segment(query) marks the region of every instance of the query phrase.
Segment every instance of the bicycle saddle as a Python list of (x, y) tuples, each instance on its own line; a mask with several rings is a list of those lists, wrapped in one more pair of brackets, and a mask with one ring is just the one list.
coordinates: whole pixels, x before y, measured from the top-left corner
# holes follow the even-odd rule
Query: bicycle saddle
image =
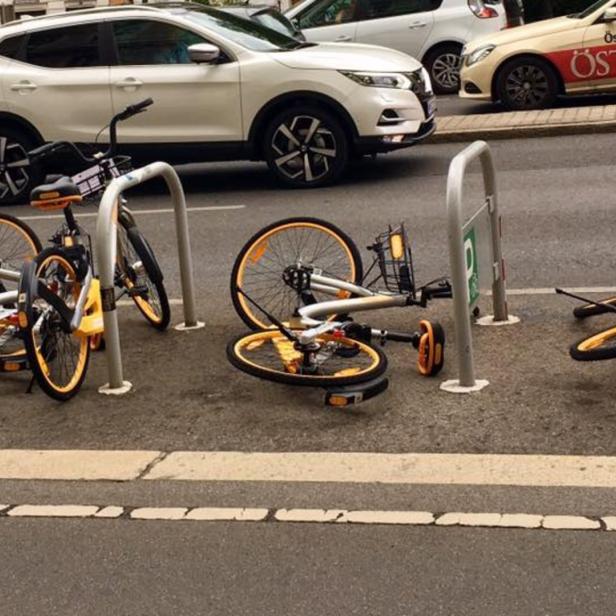
[(71, 180), (68, 176), (60, 176), (57, 180), (51, 183), (40, 185), (34, 188), (30, 195), (30, 202), (32, 206), (40, 209), (47, 210), (63, 209), (72, 203), (82, 201), (82, 196), (80, 190)]

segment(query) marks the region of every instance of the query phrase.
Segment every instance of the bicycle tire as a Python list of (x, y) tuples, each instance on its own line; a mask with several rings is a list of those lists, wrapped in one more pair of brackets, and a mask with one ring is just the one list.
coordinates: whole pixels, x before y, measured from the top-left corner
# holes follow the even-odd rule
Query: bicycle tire
[[(125, 288), (138, 309), (150, 325), (161, 331), (166, 330), (170, 322), (170, 307), (165, 287), (163, 281), (163, 275), (152, 249), (144, 235), (140, 232), (137, 226), (127, 217), (120, 216), (118, 228), (118, 246), (116, 267), (119, 271), (119, 284)], [(136, 287), (145, 287), (148, 291), (136, 294), (131, 291)], [(133, 266), (139, 261), (143, 269), (142, 273)]]
[[(61, 249), (50, 248), (42, 251), (33, 262), (26, 263), (23, 270), (19, 288), (19, 314), (21, 331), (28, 359), (28, 363), (38, 384), (44, 393), (55, 400), (66, 401), (78, 393), (86, 376), (90, 357), (90, 346), (88, 337), (80, 337), (63, 330), (61, 317), (55, 308), (38, 294), (38, 283), (41, 278), (57, 295), (61, 290), (63, 302), (73, 303), (79, 295), (80, 287), (74, 265), (65, 255)], [(55, 263), (56, 269), (51, 271)]]
[[(232, 365), (245, 373), (262, 379), (290, 385), (320, 387), (344, 386), (362, 383), (380, 377), (387, 370), (387, 359), (382, 350), (357, 340), (331, 334), (320, 335), (315, 339), (322, 349), (325, 344), (340, 345), (332, 354), (320, 367), (322, 372), (318, 374), (305, 374), (289, 372), (289, 365), (298, 360), (302, 353), (293, 350), (288, 345), (293, 345), (279, 331), (269, 329), (241, 335), (232, 340), (227, 347), (227, 357)], [(338, 353), (343, 349), (358, 350), (352, 355)], [(287, 367), (280, 353), (291, 353), (286, 355)]]
[[(235, 310), (244, 323), (252, 330), (267, 329), (272, 327), (264, 315), (249, 302), (240, 292), (240, 288), (276, 318), (281, 321), (287, 321), (301, 304), (296, 292), (285, 283), (282, 276), (286, 267), (293, 265), (292, 258), (279, 257), (278, 262), (264, 274), (257, 273), (256, 269), (269, 247), (269, 242), (275, 237), (280, 238), (281, 233), (287, 232), (286, 238), (292, 248), (292, 235), (303, 232), (308, 235), (314, 232), (322, 234), (320, 242), (332, 242), (331, 247), (338, 247), (339, 256), (332, 253), (332, 257), (326, 259), (317, 253), (319, 241), (313, 246), (315, 252), (308, 251), (307, 260), (316, 267), (331, 275), (359, 285), (363, 278), (363, 267), (360, 253), (354, 241), (338, 227), (324, 220), (308, 217), (295, 217), (281, 220), (268, 225), (252, 236), (240, 251), (234, 263), (231, 276), (231, 296)], [(312, 303), (326, 299), (336, 299), (329, 295), (311, 291)], [(249, 281), (251, 258), (255, 269), (254, 276), (264, 276), (263, 282)], [(278, 286), (282, 291), (279, 307), (272, 304), (275, 299), (273, 292)], [(257, 285), (264, 284), (268, 287), (266, 293), (260, 294)], [(326, 245), (320, 250), (326, 254), (331, 250)], [(307, 239), (302, 250), (309, 250)], [(338, 315), (331, 315), (329, 319), (336, 319)], [(334, 263), (344, 258), (345, 263)], [(319, 264), (313, 261), (321, 256)], [(349, 293), (343, 297), (350, 297)]]
[(598, 332), (577, 342), (570, 347), (570, 356), (577, 361), (599, 361), (616, 358), (616, 326), (608, 329)]
[[(18, 272), (26, 261), (32, 261), (41, 250), (42, 246), (39, 238), (29, 225), (17, 218), (8, 214), (0, 213), (0, 267)], [(18, 371), (27, 367), (27, 359), (24, 345), (18, 333), (19, 327), (5, 318), (0, 324), (0, 372)], [(11, 290), (5, 285), (13, 286), (7, 281), (0, 281), (0, 293)], [(13, 305), (6, 305), (3, 307), (10, 307)]]
[(443, 328), (439, 323), (426, 320), (421, 320), (420, 325), (421, 338), (419, 342), (417, 368), (420, 374), (424, 376), (431, 377), (436, 375), (442, 370), (444, 363), (445, 334)]
[(574, 308), (573, 313), (577, 319), (584, 319), (589, 317), (609, 313), (614, 311), (606, 306), (611, 306), (612, 308), (616, 308), (616, 297), (613, 297), (600, 301), (596, 304), (586, 304)]

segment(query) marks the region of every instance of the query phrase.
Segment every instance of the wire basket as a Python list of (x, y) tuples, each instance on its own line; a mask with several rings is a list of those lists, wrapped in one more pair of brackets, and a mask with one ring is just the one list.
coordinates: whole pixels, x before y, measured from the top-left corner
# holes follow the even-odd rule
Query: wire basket
[(91, 198), (99, 194), (106, 186), (110, 178), (117, 178), (133, 169), (130, 156), (116, 156), (106, 164), (97, 164), (73, 176), (72, 181), (79, 189), (83, 198)]
[(388, 291), (396, 293), (408, 293), (415, 294), (415, 280), (413, 266), (412, 253), (405, 228), (403, 223), (396, 227), (389, 225), (388, 230), (377, 237), (372, 247), (377, 256), (381, 277)]

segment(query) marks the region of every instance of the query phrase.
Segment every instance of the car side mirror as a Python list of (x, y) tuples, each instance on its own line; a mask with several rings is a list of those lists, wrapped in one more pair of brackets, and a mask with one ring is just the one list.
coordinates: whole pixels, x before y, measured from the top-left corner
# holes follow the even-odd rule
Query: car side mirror
[(612, 22), (616, 21), (616, 8), (612, 7), (613, 8), (607, 8), (603, 15), (603, 21), (606, 22)]
[(198, 43), (200, 44), (195, 44), (188, 47), (188, 53), (191, 62), (199, 64), (204, 63), (212, 63), (219, 59), (221, 52), (220, 48), (215, 45), (207, 43)]

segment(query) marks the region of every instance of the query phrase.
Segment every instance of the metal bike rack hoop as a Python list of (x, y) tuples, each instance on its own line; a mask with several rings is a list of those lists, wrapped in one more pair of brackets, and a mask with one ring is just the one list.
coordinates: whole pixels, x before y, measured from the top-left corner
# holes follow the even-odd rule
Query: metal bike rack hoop
[(159, 176), (163, 177), (170, 192), (174, 208), (184, 314), (184, 322), (180, 327), (185, 330), (198, 328), (204, 325), (197, 320), (193, 278), (193, 270), (185, 196), (179, 177), (171, 165), (163, 162), (156, 162), (130, 172), (111, 181), (105, 190), (100, 203), (96, 226), (95, 243), (100, 277), (107, 361), (109, 377), (109, 383), (99, 388), (99, 392), (107, 394), (122, 394), (130, 390), (131, 384), (123, 380), (123, 374), (114, 282), (117, 245), (118, 204), (123, 191)]
[[(465, 240), (465, 228), (469, 228), (481, 216), (488, 216), (489, 246), (491, 258), (492, 294), (494, 316), (483, 318), (483, 324), (491, 324), (498, 325), (516, 323), (519, 319), (509, 316), (506, 298), (505, 271), (501, 243), (501, 223), (498, 205), (495, 165), (489, 145), (483, 141), (476, 141), (459, 153), (451, 162), (448, 175), (447, 188), (447, 207), (449, 247), (459, 371), (459, 380), (444, 382), (440, 389), (455, 393), (467, 393), (479, 390), (488, 385), (488, 381), (475, 379), (471, 327), (471, 305), (478, 297), (478, 292), (472, 299), (469, 292), (469, 264), (467, 260), (467, 250), (471, 244), (471, 255), (475, 252), (474, 238)], [(484, 204), (465, 222), (462, 211), (464, 182), (469, 165), (479, 158), (481, 164), (485, 197)]]

